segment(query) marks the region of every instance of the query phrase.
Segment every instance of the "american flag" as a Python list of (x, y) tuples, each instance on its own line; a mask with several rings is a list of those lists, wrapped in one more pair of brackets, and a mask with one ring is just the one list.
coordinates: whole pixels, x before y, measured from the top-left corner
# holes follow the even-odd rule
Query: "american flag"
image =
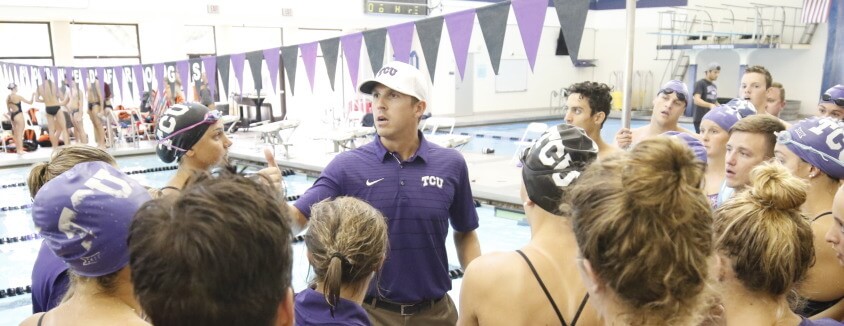
[(829, 0), (804, 0), (804, 4), (802, 13), (802, 17), (801, 21), (805, 24), (814, 23), (823, 23), (827, 22), (829, 14), (831, 1)]

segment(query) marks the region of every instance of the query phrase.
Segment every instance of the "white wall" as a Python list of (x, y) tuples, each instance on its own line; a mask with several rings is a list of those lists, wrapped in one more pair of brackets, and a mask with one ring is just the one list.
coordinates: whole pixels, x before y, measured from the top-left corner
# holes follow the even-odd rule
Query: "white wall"
[[(15, 21), (51, 21), (56, 65), (66, 64), (72, 61), (70, 21), (132, 23), (139, 24), (141, 56), (144, 63), (181, 60), (186, 56), (180, 45), (180, 27), (186, 25), (212, 25), (216, 27), (217, 54), (247, 51), (232, 45), (244, 41), (232, 39), (232, 26), (284, 27), (284, 45), (288, 45), (416, 20), (422, 17), (364, 15), (362, 1), (336, 0), (305, 1), (285, 0), (271, 2), (256, 0), (167, 1), (163, 0), (135, 1), (82, 0), (68, 1), (70, 9), (29, 7), (29, 1), (21, 0), (22, 7), (0, 7), (0, 20)], [(609, 82), (612, 73), (623, 70), (625, 50), (625, 11), (589, 11), (587, 18), (587, 30), (581, 44), (581, 59), (597, 59), (595, 68), (574, 68), (568, 57), (554, 55), (559, 28), (555, 9), (548, 8), (534, 72), (529, 76), (527, 92), (495, 93), (495, 81), (479, 26), (475, 22), (470, 49), (475, 58), (475, 66), (466, 69), (475, 73), (474, 113), (547, 108), (550, 91), (584, 80)], [(746, 56), (749, 64), (764, 64), (771, 70), (776, 80), (785, 81), (789, 99), (801, 100), (801, 113), (807, 114), (814, 111), (819, 91), (827, 25), (821, 24), (809, 50), (758, 50)], [(298, 65), (296, 96), (287, 95), (288, 112), (293, 116), (307, 116), (324, 111), (327, 106), (341, 108), (355, 96), (343, 56), (338, 59), (337, 90), (331, 92), (321, 57), (317, 61), (317, 79), (313, 93), (309, 88), (301, 58)], [(642, 85), (641, 89), (654, 90), (669, 77), (673, 62), (654, 59), (668, 56), (667, 52), (657, 53), (657, 37), (650, 34), (658, 29), (658, 12), (666, 9), (637, 9), (634, 58), (635, 71), (653, 73), (652, 85)], [(444, 27), (434, 84), (431, 106), (432, 113), (445, 115), (454, 113), (455, 65), (446, 27)], [(692, 60), (703, 65), (712, 60), (722, 63), (722, 75), (718, 82), (723, 97), (736, 95), (738, 70), (735, 54), (729, 50), (691, 52)], [(525, 58), (521, 39), (511, 10), (502, 59)], [(484, 2), (444, 0), (443, 7), (435, 9), (435, 15), (488, 5)], [(359, 74), (361, 80), (372, 76), (364, 45)], [(765, 3), (801, 7), (802, 0), (758, 0)], [(689, 0), (691, 9), (699, 5), (721, 6), (723, 0)], [(220, 14), (207, 14), (207, 4), (219, 4)], [(281, 15), (282, 8), (291, 8), (293, 17), (285, 17)], [(414, 39), (414, 50), (421, 54), (418, 41)], [(390, 46), (388, 42), (385, 57), (390, 58)], [(247, 77), (244, 88), (248, 90), (250, 83)], [(267, 40), (253, 40), (268, 45)], [(717, 19), (726, 12), (715, 13)], [(327, 28), (335, 31), (313, 30)]]

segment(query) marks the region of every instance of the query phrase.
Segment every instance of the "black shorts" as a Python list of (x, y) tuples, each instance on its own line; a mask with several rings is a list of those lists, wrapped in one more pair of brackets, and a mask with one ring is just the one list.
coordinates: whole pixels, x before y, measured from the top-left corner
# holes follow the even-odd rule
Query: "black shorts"
[(46, 113), (52, 116), (56, 116), (60, 109), (60, 106), (46, 106)]

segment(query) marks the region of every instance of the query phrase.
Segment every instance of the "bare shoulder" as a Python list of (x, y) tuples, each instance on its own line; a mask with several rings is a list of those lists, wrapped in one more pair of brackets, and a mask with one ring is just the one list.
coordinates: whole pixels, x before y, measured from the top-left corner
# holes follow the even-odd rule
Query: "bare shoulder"
[(19, 325), (22, 326), (30, 326), (30, 325), (34, 326), (38, 324), (38, 321), (41, 316), (45, 314), (46, 313), (38, 313), (29, 317), (22, 321)]
[(469, 283), (476, 285), (493, 284), (503, 279), (505, 280), (509, 278), (515, 264), (519, 258), (515, 252), (491, 252), (483, 255), (473, 260), (466, 269), (464, 277), (464, 284)]

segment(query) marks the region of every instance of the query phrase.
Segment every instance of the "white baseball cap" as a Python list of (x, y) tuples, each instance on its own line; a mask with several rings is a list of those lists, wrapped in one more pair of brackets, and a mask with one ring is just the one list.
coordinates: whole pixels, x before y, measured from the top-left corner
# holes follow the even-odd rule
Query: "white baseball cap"
[(360, 85), (359, 89), (362, 93), (371, 94), (374, 88), (377, 84), (381, 84), (401, 93), (414, 97), (421, 101), (427, 101), (429, 96), (429, 87), (428, 82), (424, 73), (415, 67), (406, 63), (398, 61), (392, 61), (383, 66), (376, 74), (375, 78), (366, 80)]

